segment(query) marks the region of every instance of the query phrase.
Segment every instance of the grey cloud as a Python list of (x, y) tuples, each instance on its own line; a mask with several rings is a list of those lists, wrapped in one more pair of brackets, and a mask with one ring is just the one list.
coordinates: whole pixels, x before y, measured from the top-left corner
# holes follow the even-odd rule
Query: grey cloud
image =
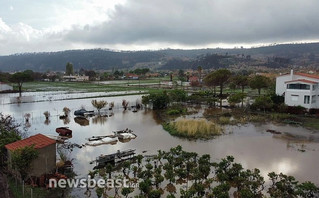
[(317, 10), (319, 7), (319, 1), (315, 0), (299, 1), (301, 0), (262, 0), (258, 1), (254, 0), (201, 0), (197, 1), (191, 0), (166, 0), (156, 1), (142, 0), (136, 1), (130, 0), (126, 4), (117, 6), (115, 12), (112, 13), (110, 20), (98, 26), (87, 26), (84, 28), (75, 28), (65, 35), (65, 39), (74, 42), (86, 42), (96, 44), (140, 44), (142, 45), (154, 42), (172, 43), (184, 45), (200, 45), (216, 43), (240, 43), (281, 42), (301, 40), (311, 40), (318, 39), (319, 25), (319, 13)]

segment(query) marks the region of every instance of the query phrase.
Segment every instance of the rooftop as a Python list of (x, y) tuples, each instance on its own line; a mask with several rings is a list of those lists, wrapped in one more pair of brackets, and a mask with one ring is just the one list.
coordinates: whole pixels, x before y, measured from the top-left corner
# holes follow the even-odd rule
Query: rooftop
[[(310, 74), (298, 72), (294, 72), (293, 75), (297, 75), (310, 78), (319, 79), (319, 76), (314, 74)], [(281, 76), (292, 75), (289, 73), (284, 74), (280, 75)]]
[(27, 147), (25, 146), (30, 146), (34, 145), (35, 147), (35, 149), (40, 149), (56, 143), (56, 141), (48, 137), (41, 134), (36, 134), (38, 135), (31, 136), (28, 138), (21, 140), (5, 145), (5, 148), (12, 151), (17, 149)]
[(318, 75), (310, 74), (296, 72), (296, 73), (293, 74), (298, 75), (311, 78), (319, 79), (319, 76)]
[(295, 80), (287, 81), (284, 83), (298, 82), (302, 82), (312, 84), (317, 84), (318, 82), (308, 80), (304, 79), (299, 79)]

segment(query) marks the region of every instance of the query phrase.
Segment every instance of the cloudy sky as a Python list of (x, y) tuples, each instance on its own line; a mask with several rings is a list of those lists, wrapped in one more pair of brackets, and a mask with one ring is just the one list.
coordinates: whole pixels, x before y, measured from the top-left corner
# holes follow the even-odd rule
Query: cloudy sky
[(203, 48), (212, 47), (257, 46), (262, 44), (296, 42), (308, 42), (319, 41), (319, 0), (198, 0), (41, 0), (37, 1), (25, 0), (0, 0), (0, 55), (28, 52), (57, 51), (71, 49), (104, 48), (119, 50), (135, 50), (169, 48)]

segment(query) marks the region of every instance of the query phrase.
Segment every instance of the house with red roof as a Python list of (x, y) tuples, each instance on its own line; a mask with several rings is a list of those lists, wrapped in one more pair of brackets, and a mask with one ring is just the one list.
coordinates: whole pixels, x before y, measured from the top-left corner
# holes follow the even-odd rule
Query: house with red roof
[(126, 75), (125, 73), (125, 78), (127, 79), (138, 80), (139, 78), (139, 76), (135, 74), (131, 73), (127, 73)]
[(302, 106), (308, 109), (315, 108), (315, 109), (319, 108), (319, 77), (318, 75), (296, 72), (292, 71), (288, 74), (281, 75), (276, 78), (276, 94), (281, 95), (285, 97), (285, 104), (289, 106)]
[(36, 134), (38, 135), (31, 136), (25, 139), (17, 141), (16, 142), (5, 145), (5, 147), (8, 153), (8, 169), (13, 171), (12, 166), (12, 162), (11, 160), (12, 152), (18, 149), (25, 148), (23, 147), (35, 145), (34, 146), (34, 147), (38, 152), (39, 153), (38, 158), (33, 161), (32, 160), (29, 176), (34, 176), (38, 177), (44, 174), (54, 172), (56, 167), (56, 141), (46, 136), (41, 134)]

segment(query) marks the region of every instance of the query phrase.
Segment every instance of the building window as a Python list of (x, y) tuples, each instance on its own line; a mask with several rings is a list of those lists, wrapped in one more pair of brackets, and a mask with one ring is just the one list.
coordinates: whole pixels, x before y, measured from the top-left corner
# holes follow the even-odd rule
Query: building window
[(313, 95), (311, 99), (311, 103), (316, 103), (316, 95)]
[(306, 95), (304, 97), (304, 104), (309, 104), (310, 102), (310, 96)]
[(298, 84), (287, 84), (287, 89), (293, 89), (306, 90), (310, 90), (310, 85), (297, 83)]
[(294, 102), (298, 101), (299, 95), (291, 95), (291, 101), (295, 101)]

